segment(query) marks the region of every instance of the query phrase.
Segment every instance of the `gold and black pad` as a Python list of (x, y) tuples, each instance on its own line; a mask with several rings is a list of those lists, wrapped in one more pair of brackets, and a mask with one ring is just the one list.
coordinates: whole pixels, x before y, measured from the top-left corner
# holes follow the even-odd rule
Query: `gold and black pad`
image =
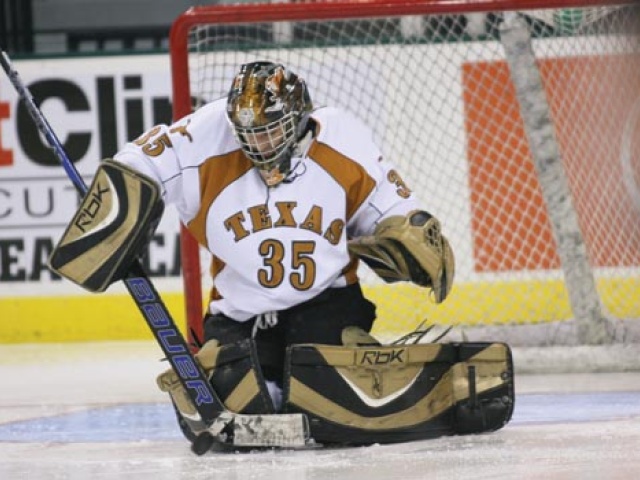
[(509, 346), (501, 343), (452, 343), (448, 344), (427, 344), (369, 347), (351, 347), (316, 345), (297, 345), (290, 347), (287, 358), (285, 392), (285, 413), (307, 413), (310, 423), (311, 435), (317, 442), (349, 444), (387, 443), (432, 438), (445, 435), (477, 433), (499, 429), (511, 419), (514, 403), (513, 367)]
[(251, 338), (240, 342), (220, 346), (212, 369), (209, 373), (210, 382), (218, 396), (223, 402), (228, 410), (235, 413), (252, 414), (269, 414), (275, 412), (272, 401), (265, 384), (261, 369), (259, 365), (255, 342)]
[(125, 165), (110, 159), (102, 161), (86, 194), (73, 218), (49, 258), (49, 267), (55, 272), (84, 288), (92, 292), (103, 292), (112, 283), (125, 277), (131, 266), (146, 246), (161, 218), (164, 208), (159, 186), (151, 179)]
[[(207, 376), (215, 392), (230, 412), (246, 414), (274, 414), (274, 407), (265, 384), (257, 358), (255, 343), (251, 338), (237, 343), (220, 345), (214, 339), (206, 343), (194, 357)], [(178, 416), (178, 423), (186, 438), (193, 441), (198, 434), (206, 430), (206, 426), (202, 420), (175, 371), (170, 368), (157, 377), (157, 384), (160, 390), (169, 393)]]

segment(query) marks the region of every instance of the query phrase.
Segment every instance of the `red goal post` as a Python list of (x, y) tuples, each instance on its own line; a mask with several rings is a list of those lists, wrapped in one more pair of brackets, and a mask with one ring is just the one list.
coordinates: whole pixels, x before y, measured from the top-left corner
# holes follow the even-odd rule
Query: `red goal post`
[[(179, 119), (203, 103), (226, 94), (237, 66), (254, 58), (280, 61), (306, 77), (315, 104), (338, 104), (353, 111), (372, 127), (386, 158), (399, 165), (419, 198), (441, 220), (457, 256), (456, 282), (450, 299), (438, 307), (421, 291), (409, 285), (383, 285), (363, 266), (361, 276), (366, 293), (377, 303), (379, 319), (373, 332), (390, 339), (414, 329), (423, 320), (441, 326), (452, 325), (463, 338), (504, 340), (516, 345), (577, 345), (639, 342), (640, 336), (640, 101), (637, 34), (638, 11), (633, 1), (534, 1), (362, 0), (265, 3), (193, 7), (175, 20), (170, 38), (174, 117)], [(567, 194), (554, 204), (554, 182), (543, 179), (544, 153), (536, 153), (521, 99), (511, 78), (501, 28), (504, 19), (516, 11), (528, 29), (546, 99), (557, 160)], [(199, 337), (209, 281), (193, 239), (185, 230), (181, 240), (187, 323)], [(576, 231), (563, 232), (571, 224)]]

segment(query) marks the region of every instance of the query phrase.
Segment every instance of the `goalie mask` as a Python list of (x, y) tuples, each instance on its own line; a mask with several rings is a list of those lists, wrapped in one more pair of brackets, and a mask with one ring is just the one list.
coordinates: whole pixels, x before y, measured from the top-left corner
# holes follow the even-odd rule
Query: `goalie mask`
[(227, 101), (227, 114), (243, 151), (258, 169), (266, 185), (270, 187), (276, 186), (286, 178), (291, 168), (291, 158), (298, 139), (304, 131), (312, 104), (304, 81), (282, 65), (269, 62), (253, 62), (242, 65), (233, 82)]

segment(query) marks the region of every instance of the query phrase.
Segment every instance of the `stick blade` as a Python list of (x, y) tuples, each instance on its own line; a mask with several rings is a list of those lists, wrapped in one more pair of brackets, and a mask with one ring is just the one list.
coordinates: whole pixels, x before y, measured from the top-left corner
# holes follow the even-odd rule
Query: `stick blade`
[(266, 447), (289, 448), (300, 448), (307, 447), (312, 442), (307, 417), (302, 414), (283, 414), (249, 415), (234, 414), (230, 412), (225, 412), (218, 417), (207, 430), (222, 443), (237, 447)]

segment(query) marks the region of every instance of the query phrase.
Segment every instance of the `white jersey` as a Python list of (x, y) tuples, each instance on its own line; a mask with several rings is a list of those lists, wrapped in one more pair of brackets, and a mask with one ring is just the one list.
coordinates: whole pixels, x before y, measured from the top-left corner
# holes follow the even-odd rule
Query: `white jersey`
[(161, 187), (165, 202), (175, 204), (183, 222), (198, 241), (212, 253), (212, 272), (214, 284), (210, 305), (211, 313), (221, 312), (234, 319), (244, 321), (258, 314), (285, 309), (311, 299), (329, 287), (340, 287), (357, 282), (357, 262), (349, 256), (346, 239), (373, 233), (376, 224), (384, 217), (406, 213), (419, 207), (396, 171), (383, 160), (368, 128), (351, 114), (335, 108), (320, 108), (310, 115), (316, 123), (315, 135), (291, 159), (292, 171), (287, 180), (273, 188), (268, 188), (241, 149), (226, 118), (226, 100), (220, 98), (169, 126), (157, 126), (135, 141), (126, 145), (114, 158), (157, 180)]

